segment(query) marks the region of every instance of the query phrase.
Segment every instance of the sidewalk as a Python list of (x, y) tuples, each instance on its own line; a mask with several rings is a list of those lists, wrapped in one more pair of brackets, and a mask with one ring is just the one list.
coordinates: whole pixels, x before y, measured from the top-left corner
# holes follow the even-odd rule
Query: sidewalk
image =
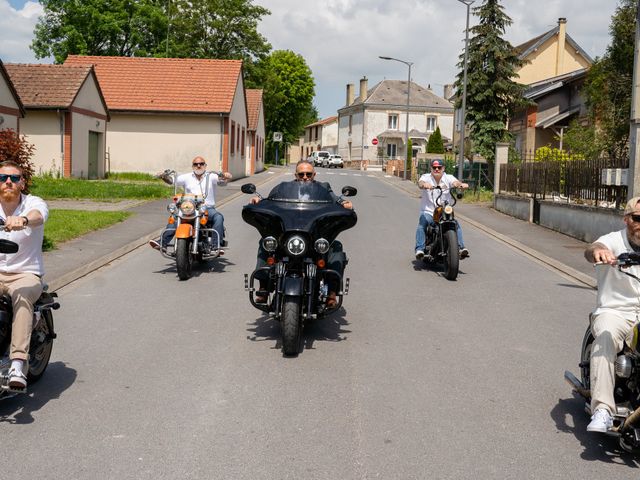
[[(595, 273), (593, 267), (584, 259), (583, 252), (588, 244), (574, 238), (538, 225), (526, 222), (501, 213), (493, 209), (490, 204), (476, 203), (466, 203), (463, 198), (455, 207), (456, 216), (463, 224), (468, 223), (497, 239), (576, 280), (584, 285), (596, 289)], [(413, 182), (394, 177), (381, 174), (381, 179), (419, 198), (421, 192)], [(472, 256), (483, 254), (469, 246)]]
[[(135, 213), (124, 221), (64, 243), (55, 250), (44, 253), (45, 275), (44, 279), (49, 286), (49, 291), (55, 291), (147, 243), (151, 239), (157, 238), (165, 227), (168, 216), (166, 207), (169, 202), (168, 198), (148, 202), (128, 201), (112, 203), (100, 202), (88, 202), (74, 206), (78, 208), (112, 210), (128, 210)], [(269, 169), (249, 177), (245, 177), (231, 182), (226, 186), (217, 189), (217, 205), (220, 206), (241, 195), (240, 188), (242, 184), (250, 182), (259, 185), (286, 172), (285, 167), (270, 166)], [(64, 201), (48, 202), (50, 207), (64, 208)]]

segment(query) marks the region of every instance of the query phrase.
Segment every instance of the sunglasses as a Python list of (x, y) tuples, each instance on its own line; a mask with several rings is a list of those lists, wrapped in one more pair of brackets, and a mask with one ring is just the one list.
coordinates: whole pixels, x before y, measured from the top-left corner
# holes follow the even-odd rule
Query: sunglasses
[[(640, 222), (640, 214), (631, 214), (630, 216), (633, 221), (637, 223)], [(1, 180), (1, 176), (0, 174), (0, 178)]]
[(313, 176), (314, 172), (298, 172), (297, 175), (299, 178), (303, 178), (307, 177), (310, 178)]
[(440, 170), (444, 167), (438, 166), (434, 166), (430, 168), (432, 168), (432, 170)]
[(204, 162), (200, 162), (198, 163), (193, 163), (192, 166), (195, 167), (205, 166), (207, 164)]
[(17, 183), (21, 180), (22, 176), (19, 174), (0, 174), (0, 183), (4, 183), (9, 179), (10, 179), (12, 183)]

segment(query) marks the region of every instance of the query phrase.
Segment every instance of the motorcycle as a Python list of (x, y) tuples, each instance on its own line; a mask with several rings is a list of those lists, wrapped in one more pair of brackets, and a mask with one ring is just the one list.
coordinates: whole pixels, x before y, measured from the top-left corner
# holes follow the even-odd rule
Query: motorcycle
[[(226, 247), (226, 239), (220, 239), (218, 233), (212, 228), (207, 228), (208, 212), (204, 200), (207, 195), (207, 190), (201, 195), (178, 193), (176, 183), (177, 173), (172, 170), (166, 170), (163, 174), (172, 177), (172, 182), (174, 186), (174, 194), (172, 200), (167, 207), (169, 214), (168, 224), (175, 225), (175, 230), (169, 227), (164, 229), (160, 237), (160, 251), (162, 255), (176, 261), (177, 274), (180, 280), (186, 280), (191, 277), (194, 261), (202, 262), (219, 257), (221, 247)], [(164, 245), (165, 232), (170, 231), (175, 233), (172, 241)]]
[[(48, 365), (52, 351), (53, 341), (56, 337), (54, 327), (52, 311), (60, 308), (60, 304), (56, 300), (57, 294), (47, 292), (46, 288), (34, 305), (33, 322), (33, 329), (29, 349), (29, 359), (25, 366), (24, 370), (27, 374), (28, 383), (33, 384), (42, 377)], [(0, 295), (0, 398), (19, 393), (26, 393), (26, 389), (17, 389), (9, 386), (9, 371), (11, 364), (9, 357), (9, 351), (11, 340), (13, 313), (12, 301), (9, 295)], [(0, 239), (0, 254), (11, 254), (18, 252), (18, 244), (6, 239)]]
[[(615, 378), (614, 398), (616, 403), (616, 411), (613, 415), (613, 426), (606, 434), (619, 438), (619, 444), (626, 451), (640, 454), (640, 323), (633, 326), (633, 340), (630, 345), (625, 344), (622, 351), (618, 353), (614, 366)], [(564, 377), (574, 391), (583, 397), (586, 402), (585, 411), (592, 416), (590, 404), (591, 399), (590, 384), (590, 364), (592, 345), (595, 339), (590, 324), (586, 330), (581, 347), (580, 380), (569, 371), (565, 371)], [(640, 282), (640, 278), (624, 270), (629, 267), (640, 265), (640, 253), (636, 252), (619, 254), (615, 264), (619, 270)]]
[[(318, 183), (284, 182), (272, 190), (269, 196), (258, 203), (244, 206), (242, 213), (243, 220), (257, 229), (261, 236), (261, 246), (268, 253), (267, 265), (256, 269), (251, 275), (245, 273), (244, 282), (245, 290), (249, 292), (250, 303), (256, 308), (267, 313), (280, 322), (282, 335), (282, 350), (284, 355), (295, 355), (299, 353), (303, 330), (305, 322), (321, 318), (339, 309), (343, 302), (343, 297), (348, 294), (350, 280), (334, 269), (328, 268), (330, 248), (339, 233), (354, 226), (357, 221), (356, 213), (337, 204), (328, 191)], [(266, 303), (256, 303), (254, 296), (256, 290), (254, 286), (257, 274), (268, 278), (266, 291), (260, 292), (268, 298)], [(334, 307), (327, 305), (329, 282), (339, 286)], [(252, 183), (241, 186), (242, 193), (255, 194), (257, 189)], [(347, 186), (342, 189), (342, 196), (356, 196), (356, 188)], [(348, 262), (344, 255), (343, 266)]]
[(458, 192), (452, 196), (452, 204), (447, 200), (442, 201), (442, 195), (448, 189), (435, 185), (434, 190), (440, 191), (435, 201), (436, 207), (433, 214), (435, 225), (428, 224), (425, 229), (426, 242), (425, 255), (422, 260), (427, 264), (442, 263), (444, 268), (444, 276), (449, 280), (456, 280), (459, 270), (459, 248), (457, 232), (457, 223), (455, 220), (453, 208), (457, 202), (457, 199), (462, 198), (462, 193)]

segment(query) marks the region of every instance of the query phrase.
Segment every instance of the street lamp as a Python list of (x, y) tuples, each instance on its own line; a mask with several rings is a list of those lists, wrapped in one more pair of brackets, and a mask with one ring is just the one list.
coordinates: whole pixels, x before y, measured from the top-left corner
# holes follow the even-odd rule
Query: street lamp
[(466, 107), (467, 85), (467, 71), (468, 49), (469, 25), (470, 6), (474, 3), (475, 0), (457, 0), (466, 5), (466, 18), (465, 41), (464, 61), (463, 70), (463, 91), (461, 116), (460, 135), (460, 153), (458, 169), (458, 177), (461, 181), (463, 177), (464, 161), (464, 143), (466, 123)]
[(384, 56), (379, 56), (380, 59), (387, 60), (397, 61), (402, 63), (408, 66), (408, 76), (407, 93), (406, 116), (405, 144), (406, 153), (404, 162), (403, 177), (405, 181), (407, 178), (407, 168), (409, 152), (409, 143), (408, 145), (409, 137), (408, 133), (409, 131), (409, 120), (410, 98), (411, 71), (412, 64), (414, 63), (390, 57)]

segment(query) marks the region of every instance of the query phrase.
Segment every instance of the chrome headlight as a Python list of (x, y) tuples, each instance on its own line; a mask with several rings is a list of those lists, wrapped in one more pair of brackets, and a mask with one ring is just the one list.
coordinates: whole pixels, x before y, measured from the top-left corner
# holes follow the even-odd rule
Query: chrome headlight
[(294, 256), (298, 256), (302, 255), (305, 251), (306, 247), (306, 243), (302, 237), (296, 235), (289, 238), (286, 245), (286, 249), (288, 253)]
[(191, 200), (185, 200), (181, 202), (180, 206), (180, 210), (183, 215), (192, 216), (195, 212), (195, 203)]
[(315, 249), (318, 253), (323, 254), (327, 253), (329, 249), (330, 245), (329, 241), (323, 238), (322, 238), (315, 240), (314, 247)]
[(175, 203), (172, 203), (167, 206), (168, 213), (175, 214), (177, 210), (177, 207)]
[(269, 252), (273, 252), (276, 250), (277, 246), (277, 241), (274, 237), (270, 236), (266, 237), (262, 240), (262, 245), (265, 251)]
[(446, 205), (444, 209), (444, 213), (447, 215), (449, 215), (453, 214), (453, 207), (450, 205)]

